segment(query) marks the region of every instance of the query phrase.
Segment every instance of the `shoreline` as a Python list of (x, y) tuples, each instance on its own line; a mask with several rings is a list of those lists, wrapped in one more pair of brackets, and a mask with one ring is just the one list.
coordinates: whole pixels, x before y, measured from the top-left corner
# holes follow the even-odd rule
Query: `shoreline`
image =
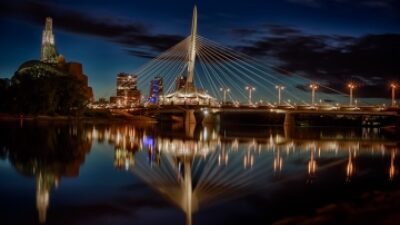
[(18, 115), (4, 114), (0, 114), (0, 122), (7, 121), (41, 121), (46, 122), (44, 121), (53, 122), (83, 122), (98, 123), (117, 122), (121, 122), (144, 123), (158, 123), (158, 121), (153, 118), (144, 116), (121, 117), (94, 117), (82, 116), (78, 117), (68, 116), (55, 116), (39, 115), (35, 116), (31, 115)]
[[(96, 123), (120, 123), (125, 122), (139, 124), (146, 124), (169, 123), (173, 124), (177, 123), (181, 123), (183, 122), (172, 121), (160, 121), (154, 118), (142, 115), (122, 116), (82, 116), (78, 117), (68, 116), (59, 116), (37, 115), (38, 116), (30, 115), (22, 115), (4, 114), (0, 114), (0, 122), (15, 121), (25, 121), (48, 122), (73, 122)], [(284, 125), (278, 124), (268, 124), (260, 123), (256, 124), (243, 122), (245, 123), (238, 122), (240, 123), (225, 123), (224, 126), (260, 126), (258, 127), (271, 126), (284, 127)], [(310, 128), (314, 127), (325, 128), (337, 128), (341, 127), (346, 128), (350, 127), (355, 128), (371, 128), (371, 126), (342, 126), (338, 125), (326, 126), (314, 126), (293, 126), (295, 127)], [(374, 127), (389, 131), (394, 132), (400, 129), (400, 127), (393, 125), (385, 125), (387, 126)], [(223, 124), (219, 124), (220, 126)]]

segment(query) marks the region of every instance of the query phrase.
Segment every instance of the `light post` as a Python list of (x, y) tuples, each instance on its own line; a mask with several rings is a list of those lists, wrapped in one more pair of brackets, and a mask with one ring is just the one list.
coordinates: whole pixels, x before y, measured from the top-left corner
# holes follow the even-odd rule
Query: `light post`
[(282, 85), (276, 85), (275, 87), (278, 91), (278, 105), (281, 105), (281, 91), (284, 90), (285, 87)]
[(395, 107), (396, 103), (396, 98), (395, 96), (396, 88), (400, 87), (395, 83), (391, 83), (390, 85), (392, 92), (391, 90), (392, 94), (392, 107)]
[(252, 99), (251, 101), (252, 95), (252, 91), (255, 91), (255, 87), (251, 86), (246, 86), (245, 89), (249, 91), (249, 95), (248, 100), (249, 101), (248, 104), (251, 105), (252, 105)]
[(229, 88), (222, 88), (221, 86), (220, 91), (224, 92), (223, 93), (223, 104), (227, 102), (226, 101), (227, 93), (231, 91), (230, 90)]
[(350, 91), (349, 101), (349, 105), (352, 106), (353, 104), (353, 89), (357, 86), (353, 83), (350, 83), (349, 82), (348, 87)]
[(311, 83), (313, 84), (309, 84), (311, 85), (309, 86), (312, 92), (311, 93), (311, 104), (312, 106), (315, 105), (315, 92), (317, 88), (318, 90), (318, 85), (314, 83)]

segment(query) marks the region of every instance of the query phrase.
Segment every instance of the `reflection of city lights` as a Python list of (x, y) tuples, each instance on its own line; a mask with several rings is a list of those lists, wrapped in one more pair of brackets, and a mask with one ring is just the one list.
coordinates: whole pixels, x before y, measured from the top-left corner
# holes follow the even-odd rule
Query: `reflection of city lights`
[(208, 138), (208, 131), (205, 127), (203, 134), (203, 140), (207, 140)]
[(308, 173), (310, 176), (314, 176), (316, 172), (317, 166), (316, 160), (314, 158), (314, 151), (312, 150), (310, 150), (310, 159), (308, 163)]
[(392, 181), (396, 173), (396, 168), (394, 162), (395, 162), (396, 152), (393, 150), (392, 149), (391, 155), (391, 159), (389, 171), (389, 180)]
[(349, 155), (348, 162), (346, 166), (346, 181), (350, 181), (353, 175), (354, 171), (354, 166), (352, 160), (352, 155), (350, 149), (349, 151)]
[(252, 168), (254, 163), (254, 157), (250, 152), (246, 152), (248, 153), (244, 155), (244, 167), (245, 169), (250, 168)]
[(232, 151), (238, 151), (239, 145), (238, 140), (239, 139), (235, 138), (232, 144)]
[(218, 166), (224, 165), (224, 166), (228, 165), (228, 162), (229, 158), (228, 153), (227, 153), (224, 151), (223, 151), (219, 153), (218, 158)]
[(281, 172), (283, 167), (283, 160), (281, 156), (280, 157), (280, 152), (278, 149), (276, 157), (274, 158), (273, 165), (273, 169), (275, 173), (277, 172)]
[(127, 149), (123, 149), (117, 148), (114, 153), (114, 165), (116, 168), (128, 170), (133, 167), (134, 167), (135, 164), (134, 153), (126, 150)]

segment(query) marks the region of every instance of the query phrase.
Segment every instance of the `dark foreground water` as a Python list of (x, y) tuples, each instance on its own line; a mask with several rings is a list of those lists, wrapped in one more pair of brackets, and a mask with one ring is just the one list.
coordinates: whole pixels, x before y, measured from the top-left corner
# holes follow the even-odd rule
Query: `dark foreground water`
[(129, 124), (57, 124), (45, 122), (1, 122), (0, 130), (0, 224), (64, 224), (101, 225), (105, 224), (136, 225), (161, 224), (165, 225), (190, 224), (220, 225), (273, 224), (400, 224), (399, 155), (399, 137), (395, 132), (376, 129), (298, 128), (294, 130), (285, 130), (279, 127), (197, 127), (193, 129), (186, 129), (178, 125), (170, 126), (137, 126)]

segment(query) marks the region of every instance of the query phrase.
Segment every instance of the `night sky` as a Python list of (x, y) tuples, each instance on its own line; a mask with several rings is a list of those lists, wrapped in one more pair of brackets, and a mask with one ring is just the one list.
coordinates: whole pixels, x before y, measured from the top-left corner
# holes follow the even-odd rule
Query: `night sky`
[(259, 0), (234, 1), (230, 0), (197, 1), (179, 0), (125, 0), (92, 0), (84, 1), (78, 0), (28, 1), (14, 0), (0, 2), (0, 26), (1, 30), (0, 45), (0, 77), (11, 77), (22, 62), (40, 57), (41, 34), (46, 16), (53, 17), (56, 45), (59, 53), (65, 56), (68, 61), (78, 61), (82, 63), (96, 97), (108, 97), (115, 93), (115, 77), (118, 72), (132, 72), (150, 58), (171, 47), (189, 35), (193, 4), (197, 4), (199, 12), (199, 34), (260, 59), (274, 58), (283, 69), (302, 74), (311, 79), (325, 79), (333, 88), (344, 89), (343, 81), (355, 80), (363, 87), (359, 94), (364, 97), (380, 96), (388, 97), (388, 81), (400, 80), (400, 1), (396, 0), (279, 0), (275, 1)]

